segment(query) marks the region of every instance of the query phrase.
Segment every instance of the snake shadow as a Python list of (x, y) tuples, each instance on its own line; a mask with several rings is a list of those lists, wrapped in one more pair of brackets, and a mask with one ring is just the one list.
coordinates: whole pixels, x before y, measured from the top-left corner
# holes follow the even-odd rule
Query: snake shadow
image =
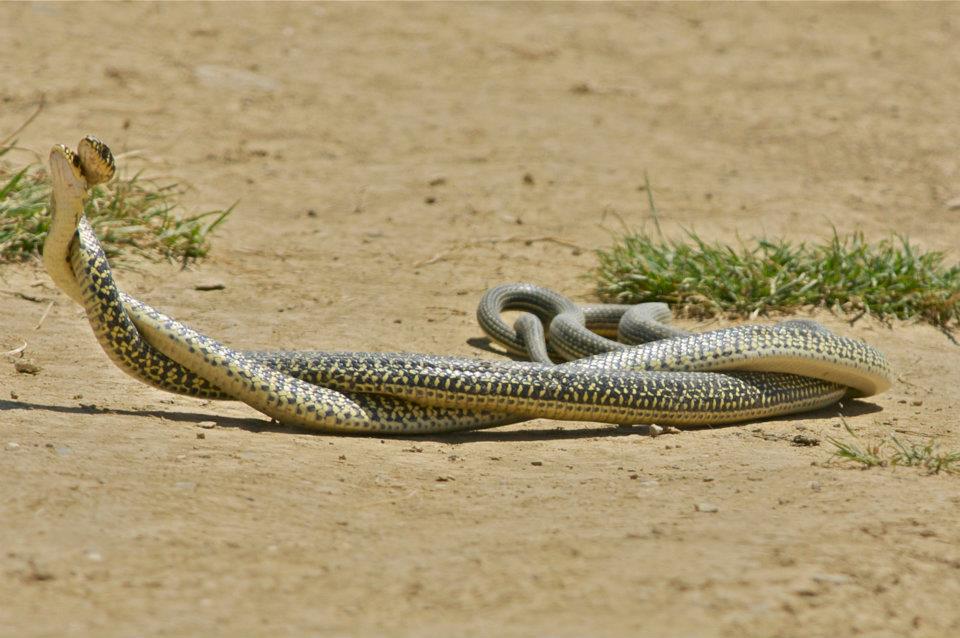
[[(389, 438), (408, 438), (412, 440), (431, 441), (447, 443), (494, 442), (515, 442), (634, 436), (649, 436), (646, 425), (615, 425), (611, 424), (585, 423), (583, 427), (537, 427), (519, 430), (504, 431), (495, 429), (454, 432), (445, 434), (392, 436)], [(710, 424), (698, 426), (685, 426), (681, 428), (684, 432), (692, 432), (743, 427), (758, 423), (773, 423), (827, 420), (841, 417), (848, 418), (881, 412), (883, 407), (857, 399), (848, 399), (841, 403), (818, 410), (798, 414), (764, 418), (727, 424)]]
[[(480, 442), (520, 442), (640, 436), (648, 436), (647, 426), (586, 423), (579, 427), (537, 426), (514, 430), (489, 429), (433, 434), (386, 433), (324, 434), (301, 428), (287, 426), (267, 419), (217, 416), (205, 413), (148, 409), (141, 410), (115, 409), (88, 405), (68, 406), (36, 403), (13, 400), (0, 400), (0, 412), (12, 410), (43, 411), (67, 414), (106, 415), (158, 418), (174, 422), (196, 425), (204, 421), (215, 421), (219, 427), (239, 429), (254, 433), (269, 432), (273, 433), (306, 434), (321, 436), (429, 441), (453, 444)], [(854, 399), (826, 408), (797, 415), (788, 415), (729, 424), (683, 427), (684, 432), (740, 427), (760, 422), (770, 423), (834, 419), (838, 417), (853, 417), (882, 412), (881, 406)]]
[(466, 340), (467, 344), (475, 349), (494, 354), (500, 357), (510, 359), (516, 361), (529, 361), (529, 359), (512, 353), (501, 347), (495, 346), (493, 340), (487, 337), (473, 337)]
[(619, 426), (604, 424), (594, 424), (588, 427), (573, 429), (553, 427), (521, 431), (499, 432), (492, 429), (438, 434), (370, 433), (349, 433), (327, 434), (282, 424), (268, 419), (217, 416), (205, 413), (150, 409), (137, 410), (108, 408), (92, 405), (69, 406), (9, 400), (0, 400), (0, 412), (11, 410), (42, 411), (75, 415), (101, 415), (158, 418), (172, 422), (196, 425), (204, 421), (215, 421), (218, 427), (233, 428), (255, 433), (266, 432), (365, 439), (391, 439), (417, 441), (434, 441), (451, 443), (479, 441), (513, 440), (517, 441), (528, 440), (591, 438), (602, 436), (630, 436), (638, 434), (638, 430), (631, 426)]
[(218, 426), (235, 428), (255, 432), (271, 431), (284, 432), (294, 432), (298, 429), (283, 426), (264, 419), (236, 417), (224, 417), (201, 413), (147, 409), (141, 410), (117, 409), (88, 405), (69, 406), (37, 403), (9, 400), (0, 400), (0, 412), (11, 410), (42, 411), (66, 414), (83, 415), (109, 415), (158, 418), (179, 423), (197, 424), (204, 421), (216, 421)]

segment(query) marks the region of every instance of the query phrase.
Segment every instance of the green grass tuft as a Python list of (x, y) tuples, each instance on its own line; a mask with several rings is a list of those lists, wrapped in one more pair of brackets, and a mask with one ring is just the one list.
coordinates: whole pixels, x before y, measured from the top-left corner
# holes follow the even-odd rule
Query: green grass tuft
[(826, 440), (836, 447), (835, 456), (842, 460), (859, 464), (864, 468), (888, 465), (884, 457), (884, 442), (863, 443), (852, 430), (846, 421), (842, 420), (844, 427), (853, 439), (852, 441), (842, 441), (829, 436)]
[[(233, 207), (184, 216), (179, 210), (179, 201), (186, 189), (177, 184), (161, 184), (137, 174), (129, 177), (118, 177), (106, 184), (93, 187), (85, 210), (108, 255), (115, 256), (127, 249), (149, 257), (161, 256), (184, 263), (205, 256), (210, 249), (209, 236), (229, 215)], [(0, 262), (20, 261), (39, 255), (49, 224), (48, 209), (51, 187), (46, 171), (37, 164), (15, 169), (5, 162), (0, 162)], [(0, 149), (1, 158), (8, 149)]]
[(788, 312), (804, 306), (824, 307), (856, 315), (868, 314), (883, 319), (922, 319), (942, 328), (955, 327), (960, 321), (960, 265), (945, 267), (943, 253), (921, 251), (902, 236), (870, 244), (860, 232), (842, 237), (836, 233), (824, 243), (793, 243), (780, 239), (757, 239), (735, 247), (707, 241), (689, 231), (684, 241), (652, 237), (645, 233), (632, 233), (619, 238), (611, 249), (598, 251), (599, 265), (595, 271), (599, 295), (606, 301), (625, 303), (663, 301), (671, 304), (678, 314), (703, 318), (719, 315), (745, 317)]
[(843, 441), (830, 437), (826, 438), (836, 449), (833, 455), (843, 461), (858, 464), (864, 469), (881, 466), (900, 466), (919, 467), (931, 474), (945, 473), (960, 474), (960, 452), (947, 452), (941, 451), (936, 441), (931, 440), (922, 444), (909, 442), (905, 444), (891, 434), (889, 440), (883, 439), (870, 443), (863, 443), (852, 430), (844, 419), (843, 426), (853, 439)]

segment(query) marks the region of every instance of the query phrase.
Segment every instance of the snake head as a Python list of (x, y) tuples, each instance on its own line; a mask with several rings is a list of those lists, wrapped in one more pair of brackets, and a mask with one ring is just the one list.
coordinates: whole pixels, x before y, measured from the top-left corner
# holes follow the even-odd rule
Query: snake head
[(54, 146), (51, 150), (49, 158), (50, 173), (53, 184), (53, 189), (55, 196), (69, 196), (82, 199), (88, 187), (87, 181), (84, 176), (79, 155), (64, 145), (60, 144)]
[(115, 163), (113, 155), (108, 146), (95, 137), (87, 136), (82, 139), (78, 145), (77, 155), (79, 159), (79, 165), (88, 185), (91, 186), (109, 181), (115, 175)]
[(89, 187), (109, 181), (115, 175), (115, 160), (108, 146), (93, 136), (86, 136), (80, 142), (76, 153), (64, 145), (55, 145), (50, 151), (50, 168), (55, 192), (72, 196), (83, 197)]

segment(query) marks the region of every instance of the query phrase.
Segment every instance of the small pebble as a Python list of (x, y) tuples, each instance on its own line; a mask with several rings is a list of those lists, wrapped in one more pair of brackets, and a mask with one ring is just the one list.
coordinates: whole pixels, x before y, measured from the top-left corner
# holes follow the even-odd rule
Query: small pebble
[(11, 399), (13, 399), (15, 400), (19, 398), (19, 396), (15, 391), (11, 391), (10, 394)]
[(700, 503), (695, 505), (696, 511), (706, 513), (717, 513), (719, 510), (718, 506), (710, 503)]
[(205, 439), (205, 433), (201, 432), (197, 433), (196, 434), (196, 438), (199, 439)]
[(923, 401), (921, 400), (914, 400), (910, 403), (914, 406), (921, 406), (923, 405)]
[(532, 464), (530, 465), (537, 466), (542, 466), (544, 462), (540, 461), (534, 461), (530, 463)]
[(20, 448), (20, 444), (15, 442), (8, 442), (5, 446), (7, 450), (16, 450)]
[(91, 550), (86, 553), (86, 558), (91, 561), (96, 562), (100, 562), (103, 560), (102, 556), (99, 552)]
[(678, 428), (673, 426), (669, 426), (664, 429), (664, 433), (669, 434), (678, 434), (682, 431)]
[(202, 421), (197, 424), (199, 428), (208, 429), (212, 429), (216, 427), (217, 423), (214, 421)]
[(18, 373), (29, 374), (37, 374), (41, 371), (41, 367), (29, 361), (19, 360), (14, 364), (15, 369)]
[(822, 487), (820, 483), (816, 481), (811, 481), (808, 485), (808, 487), (812, 490), (816, 492), (820, 492), (822, 489)]
[(648, 432), (649, 436), (654, 437), (658, 436), (664, 432), (664, 428), (655, 424), (648, 425)]
[(946, 205), (949, 210), (960, 210), (960, 197), (956, 197), (946, 202)]

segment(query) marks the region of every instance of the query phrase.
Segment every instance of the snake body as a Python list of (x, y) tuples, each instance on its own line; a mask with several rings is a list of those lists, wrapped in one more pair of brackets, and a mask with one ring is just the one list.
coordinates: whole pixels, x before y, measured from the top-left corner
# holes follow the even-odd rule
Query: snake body
[[(511, 353), (545, 363), (551, 363), (543, 328), (545, 324), (549, 326), (549, 341), (556, 356), (567, 361), (575, 360), (599, 353), (621, 349), (641, 343), (690, 335), (689, 332), (669, 326), (671, 315), (668, 305), (661, 303), (649, 303), (634, 305), (605, 304), (601, 305), (579, 306), (563, 295), (534, 284), (520, 283), (502, 285), (490, 289), (483, 294), (477, 310), (477, 320), (483, 330), (492, 339), (502, 344)], [(516, 310), (523, 311), (512, 330), (501, 318), (503, 310)]]
[[(551, 349), (567, 359), (602, 352), (557, 366), (550, 365), (546, 347), (539, 344), (538, 362), (499, 362), (403, 353), (248, 352), (234, 350), (118, 290), (102, 248), (81, 211), (85, 189), (113, 171), (108, 149), (94, 138), (84, 138), (76, 155), (63, 146), (53, 147), (50, 157), (54, 191), (50, 232), (44, 247), (44, 264), (59, 287), (84, 307), (97, 339), (113, 361), (127, 373), (158, 388), (191, 396), (240, 400), (282, 422), (330, 432), (437, 432), (488, 427), (537, 417), (622, 423), (704, 424), (724, 423), (819, 408), (850, 394), (869, 395), (889, 387), (890, 370), (882, 354), (865, 344), (803, 325), (740, 327), (692, 335), (666, 327), (663, 340), (628, 348), (585, 330), (589, 323), (610, 334), (614, 315), (630, 312), (627, 307), (581, 309), (561, 295), (529, 286), (488, 294), (481, 306), (481, 326), (511, 350), (528, 352), (527, 344), (493, 318), (503, 307), (526, 308), (550, 323)], [(654, 331), (660, 330), (663, 309), (653, 308)]]

